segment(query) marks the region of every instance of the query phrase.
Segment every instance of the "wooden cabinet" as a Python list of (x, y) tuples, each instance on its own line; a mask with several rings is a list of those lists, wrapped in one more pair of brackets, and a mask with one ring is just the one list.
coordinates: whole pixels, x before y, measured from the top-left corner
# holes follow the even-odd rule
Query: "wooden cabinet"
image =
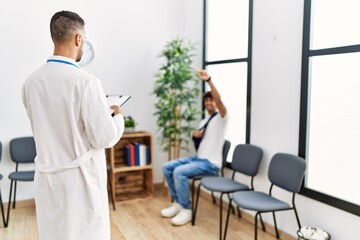
[[(152, 196), (154, 188), (153, 181), (153, 169), (152, 137), (151, 133), (142, 131), (143, 132), (124, 133), (119, 142), (113, 147), (106, 150), (107, 159), (109, 168), (109, 176), (111, 184), (111, 193), (116, 201), (121, 201)], [(144, 144), (148, 146), (150, 150), (150, 156), (151, 164), (144, 166), (125, 166), (125, 147), (128, 143), (132, 143), (134, 142)]]

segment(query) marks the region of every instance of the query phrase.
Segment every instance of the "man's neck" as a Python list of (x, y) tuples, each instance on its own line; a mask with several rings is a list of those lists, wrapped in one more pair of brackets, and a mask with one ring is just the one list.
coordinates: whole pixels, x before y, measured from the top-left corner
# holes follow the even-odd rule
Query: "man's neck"
[(75, 62), (76, 60), (76, 53), (70, 48), (66, 46), (56, 46), (54, 50), (53, 55), (57, 56), (61, 56), (69, 58), (74, 60)]
[(217, 110), (210, 111), (208, 109), (208, 113), (210, 116), (213, 115), (216, 111)]

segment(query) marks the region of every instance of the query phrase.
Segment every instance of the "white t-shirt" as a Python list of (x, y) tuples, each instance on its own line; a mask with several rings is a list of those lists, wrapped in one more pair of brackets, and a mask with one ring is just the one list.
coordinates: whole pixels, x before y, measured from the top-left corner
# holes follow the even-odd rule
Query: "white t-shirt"
[[(211, 119), (208, 125), (204, 136), (199, 146), (197, 153), (198, 158), (208, 159), (211, 163), (220, 168), (222, 164), (222, 154), (223, 146), (225, 139), (224, 134), (227, 121), (227, 114), (222, 118), (220, 113), (219, 113)], [(199, 127), (200, 128), (205, 125), (208, 120), (211, 116), (208, 116), (200, 122)]]

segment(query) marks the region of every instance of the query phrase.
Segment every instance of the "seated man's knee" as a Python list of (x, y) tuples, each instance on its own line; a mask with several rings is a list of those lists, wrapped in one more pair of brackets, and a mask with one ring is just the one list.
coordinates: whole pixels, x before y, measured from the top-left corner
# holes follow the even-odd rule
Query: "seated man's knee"
[(186, 174), (185, 176), (183, 169), (182, 171), (182, 168), (175, 168), (174, 172), (173, 173), (174, 178), (179, 179), (181, 179), (186, 178)]
[(171, 171), (170, 168), (170, 162), (167, 162), (162, 165), (162, 169), (164, 174), (169, 173)]

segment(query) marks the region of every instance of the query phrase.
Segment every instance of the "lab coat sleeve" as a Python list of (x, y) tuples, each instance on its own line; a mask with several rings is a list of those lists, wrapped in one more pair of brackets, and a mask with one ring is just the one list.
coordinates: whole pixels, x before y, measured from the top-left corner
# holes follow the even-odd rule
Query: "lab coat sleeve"
[(25, 85), (24, 87), (23, 85), (21, 94), (22, 96), (22, 101), (26, 111), (29, 117), (30, 117), (29, 115), (27, 101), (26, 96)]
[(27, 105), (25, 92), (25, 88), (23, 85), (21, 93), (23, 105), (24, 105), (25, 109), (27, 109)]
[(81, 112), (84, 123), (86, 133), (89, 141), (94, 148), (107, 148), (111, 147), (117, 143), (121, 137), (124, 131), (124, 119), (121, 114), (111, 117), (110, 113), (107, 106), (105, 94), (103, 89), (99, 80), (94, 78), (90, 80), (82, 98), (81, 107)]
[(27, 99), (25, 85), (23, 85), (22, 90), (22, 101), (26, 111), (28, 118), (29, 118), (32, 131), (34, 130), (33, 126), (33, 122), (32, 121), (30, 108), (29, 108)]

